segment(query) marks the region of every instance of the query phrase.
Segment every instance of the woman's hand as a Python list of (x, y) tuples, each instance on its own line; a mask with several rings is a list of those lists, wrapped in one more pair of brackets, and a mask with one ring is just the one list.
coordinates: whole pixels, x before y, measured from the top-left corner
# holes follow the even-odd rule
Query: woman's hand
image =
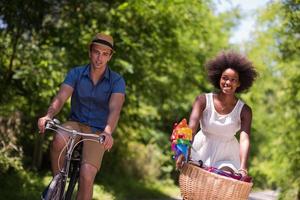
[(242, 175), (242, 177), (244, 177), (248, 175), (248, 171), (246, 169), (242, 169), (242, 168), (238, 170), (238, 173)]
[(182, 154), (180, 155), (179, 155), (176, 161), (176, 170), (180, 170), (183, 166), (185, 159), (184, 155)]

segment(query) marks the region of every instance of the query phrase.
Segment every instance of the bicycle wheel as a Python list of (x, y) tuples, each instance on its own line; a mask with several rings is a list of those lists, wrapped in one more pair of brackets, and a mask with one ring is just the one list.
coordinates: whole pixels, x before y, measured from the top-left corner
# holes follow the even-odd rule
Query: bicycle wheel
[(47, 192), (45, 200), (61, 200), (63, 195), (64, 185), (65, 184), (63, 179), (63, 175), (60, 173), (53, 178), (49, 186), (48, 192)]

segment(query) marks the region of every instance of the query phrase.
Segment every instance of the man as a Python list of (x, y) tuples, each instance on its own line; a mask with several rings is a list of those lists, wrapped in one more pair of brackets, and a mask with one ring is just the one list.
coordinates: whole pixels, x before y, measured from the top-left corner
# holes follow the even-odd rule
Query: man
[[(77, 199), (82, 200), (87, 200), (92, 199), (94, 178), (100, 168), (103, 155), (105, 150), (109, 150), (113, 144), (112, 134), (117, 124), (122, 106), (125, 99), (125, 81), (120, 75), (110, 69), (107, 65), (113, 55), (114, 49), (113, 39), (109, 34), (98, 33), (91, 42), (89, 48), (89, 55), (90, 63), (84, 66), (77, 67), (70, 70), (61, 86), (59, 91), (53, 100), (48, 110), (46, 115), (38, 120), (38, 126), (41, 133), (44, 133), (46, 121), (51, 119), (60, 111), (67, 99), (71, 96), (71, 111), (69, 121), (62, 125), (68, 128), (74, 129), (80, 132), (91, 133), (97, 133), (102, 134), (106, 137), (103, 145), (99, 143), (88, 141), (84, 141), (79, 182), (79, 190), (77, 195)], [(61, 134), (55, 134), (51, 147), (51, 159), (53, 176), (59, 172), (58, 166), (58, 162), (59, 155), (65, 144), (64, 140), (68, 137)], [(62, 167), (63, 161), (63, 157), (60, 161)]]

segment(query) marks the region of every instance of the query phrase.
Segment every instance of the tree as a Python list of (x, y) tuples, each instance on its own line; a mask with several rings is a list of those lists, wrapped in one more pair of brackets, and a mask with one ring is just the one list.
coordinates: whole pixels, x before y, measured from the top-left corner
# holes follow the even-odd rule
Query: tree
[(254, 148), (255, 158), (252, 163), (254, 176), (260, 184), (266, 187), (269, 186), (278, 187), (282, 190), (280, 199), (299, 199), (299, 176), (299, 169), (300, 159), (299, 148), (300, 138), (298, 117), (300, 112), (297, 105), (299, 104), (299, 73), (299, 39), (296, 38), (299, 33), (299, 2), (293, 1), (271, 2), (261, 13), (258, 20), (258, 31), (255, 32), (253, 40), (249, 46), (249, 54), (255, 59), (255, 63), (259, 66), (261, 76), (257, 86), (249, 96), (255, 106), (257, 114), (254, 121), (255, 130), (254, 133), (255, 146)]
[[(34, 152), (34, 166), (40, 167), (42, 153), (46, 151), (49, 137), (46, 137), (46, 141), (42, 147), (41, 142), (44, 138), (37, 136), (36, 119), (44, 113), (68, 70), (76, 65), (86, 64), (88, 60), (88, 44), (95, 33), (100, 31), (112, 34), (115, 39), (116, 53), (110, 64), (111, 68), (124, 76), (127, 86), (126, 103), (122, 113), (118, 128), (115, 134), (116, 144), (113, 151), (109, 154), (104, 170), (123, 172), (141, 179), (154, 179), (168, 175), (173, 168), (171, 163), (168, 139), (173, 122), (188, 115), (194, 98), (201, 92), (208, 91), (211, 87), (205, 79), (203, 63), (219, 51), (228, 48), (228, 40), (230, 27), (234, 24), (228, 22), (236, 16), (231, 13), (224, 14), (217, 16), (213, 13), (210, 2), (194, 0), (184, 1), (180, 0), (172, 1), (143, 0), (139, 1), (130, 0), (126, 1), (92, 1), (79, 0), (75, 1), (43, 1), (31, 8), (31, 3), (25, 1), (25, 6), (9, 6), (8, 2), (2, 4), (2, 21), (8, 27), (1, 29), (0, 35), (1, 44), (7, 52), (14, 52), (12, 68), (8, 66), (12, 53), (1, 53), (1, 81), (6, 81), (5, 77), (10, 77), (11, 84), (1, 84), (2, 90), (8, 91), (0, 107), (1, 111), (5, 111), (7, 118), (17, 109), (21, 114), (21, 125), (23, 130), (18, 137), (24, 148), (24, 154), (28, 157)], [(16, 48), (13, 44), (15, 29), (7, 28), (22, 26), (18, 22), (19, 18), (11, 14), (12, 7), (15, 13), (19, 12), (32, 17), (24, 18), (27, 29), (22, 29)], [(68, 105), (59, 117), (64, 121), (67, 117)], [(165, 170), (161, 173), (158, 166), (163, 166)], [(150, 160), (151, 165), (143, 165)], [(147, 156), (151, 150), (152, 157)]]
[(276, 161), (280, 163), (279, 166), (285, 167), (285, 173), (277, 173), (279, 183), (283, 190), (282, 198), (285, 199), (289, 198), (300, 199), (300, 146), (299, 148), (300, 140), (300, 124), (298, 120), (300, 116), (300, 111), (299, 107), (300, 99), (300, 86), (299, 81), (300, 75), (299, 71), (300, 61), (299, 57), (300, 53), (300, 43), (299, 39), (300, 29), (300, 2), (296, 0), (287, 0), (283, 2), (283, 7), (284, 13), (282, 27), (280, 33), (280, 57), (282, 61), (281, 65), (281, 69), (283, 76), (284, 83), (283, 86), (285, 93), (280, 102), (281, 108), (281, 113), (284, 113), (282, 120), (279, 125), (286, 128), (278, 141), (280, 147), (274, 151), (274, 157)]

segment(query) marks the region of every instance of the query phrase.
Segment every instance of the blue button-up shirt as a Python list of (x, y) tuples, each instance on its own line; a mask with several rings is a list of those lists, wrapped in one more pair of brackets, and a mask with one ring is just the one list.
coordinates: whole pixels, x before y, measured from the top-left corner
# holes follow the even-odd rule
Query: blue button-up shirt
[(107, 66), (103, 77), (95, 86), (90, 76), (90, 64), (89, 65), (76, 67), (70, 70), (65, 79), (63, 83), (70, 86), (74, 89), (71, 100), (71, 109), (70, 120), (74, 120), (92, 127), (93, 131), (98, 130), (103, 131), (106, 125), (109, 112), (109, 100), (112, 93), (121, 93), (125, 94), (125, 82), (123, 78), (117, 73), (113, 71)]

